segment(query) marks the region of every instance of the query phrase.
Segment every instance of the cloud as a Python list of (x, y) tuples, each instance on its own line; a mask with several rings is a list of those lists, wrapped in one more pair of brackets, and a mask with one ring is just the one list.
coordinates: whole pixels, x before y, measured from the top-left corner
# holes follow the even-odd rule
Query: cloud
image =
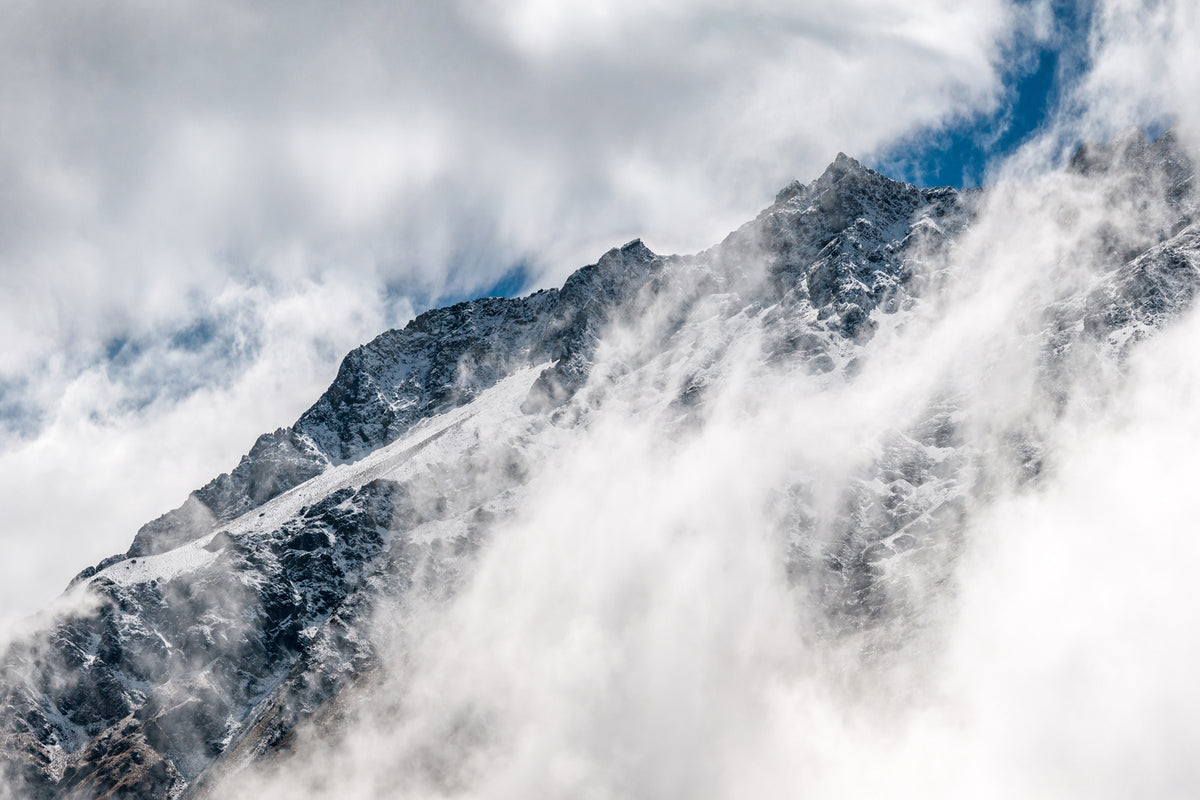
[(1136, 3), (1125, 0), (1111, 0), (1098, 6), (1092, 36), (1093, 63), (1080, 92), (1080, 101), (1093, 124), (1105, 123), (1108, 130), (1134, 125), (1179, 123), (1191, 132), (1200, 121), (1200, 110), (1194, 100), (1200, 87), (1200, 50), (1193, 37), (1200, 28), (1200, 12), (1194, 4), (1172, 0), (1148, 3)]
[(0, 561), (8, 565), (0, 594), (0, 624), (11, 622), (48, 603), (80, 569), (127, 547), (139, 526), (182, 502), (188, 492), (231, 467), (258, 435), (294, 420), (329, 384), (343, 353), (374, 335), (391, 315), (412, 313), (390, 307), (377, 295), (352, 282), (302, 283), (283, 293), (231, 283), (208, 303), (211, 319), (182, 329), (154, 330), (108, 344), (114, 355), (103, 362), (77, 371), (50, 362), (38, 377), (44, 390), (54, 392), (51, 410), (33, 435), (9, 437), (0, 453), (0, 482), (5, 488), (5, 526), (0, 541)]
[[(1187, 796), (1200, 780), (1191, 755), (1200, 739), (1190, 665), (1200, 645), (1191, 620), (1192, 492), (1200, 418), (1192, 401), (1200, 382), (1193, 354), (1200, 339), (1200, 315), (1194, 312), (1132, 352), (1127, 371), (1100, 371), (1084, 356), (1067, 364), (1047, 393), (1039, 366), (1046, 304), (1084, 292), (1109, 266), (1095, 245), (1112, 222), (1126, 241), (1141, 241), (1164, 222), (1162, 208), (1109, 203), (1128, 187), (1119, 175), (1087, 179), (1060, 171), (996, 189), (979, 222), (947, 257), (948, 300), (923, 304), (900, 325), (883, 318), (862, 370), (849, 384), (766, 363), (754, 317), (718, 314), (719, 297), (682, 312), (667, 280), (659, 302), (607, 341), (594, 383), (606, 396), (579, 427), (549, 425), (526, 439), (535, 476), (483, 549), (475, 571), (452, 602), (384, 609), (385, 624), (404, 620), (384, 677), (338, 707), (352, 723), (328, 738), (297, 739), (294, 751), (225, 787), (227, 797), (530, 797), (861, 797), (1123, 797), (1142, 789), (1158, 796)], [(897, 431), (909, 429), (934, 399), (953, 395), (970, 462), (955, 478), (975, 485), (962, 496), (967, 524), (933, 527), (933, 570), (907, 560), (899, 594), (920, 610), (896, 639), (886, 626), (831, 630), (807, 593), (821, 587), (789, 585), (783, 566), (788, 521), (777, 513), (782, 489), (807, 483), (812, 507), (843, 522), (845, 493)], [(1009, 480), (1012, 432), (1033, 427), (1047, 454), (1042, 478), (1032, 483)], [(692, 428), (671, 428), (677, 389), (701, 369), (713, 380)], [(644, 348), (674, 330), (670, 354)], [(464, 470), (456, 478), (486, 484), (494, 475)]]
[[(1189, 796), (1200, 782), (1192, 755), (1200, 741), (1192, 665), (1200, 646), (1195, 627), (1193, 478), (1197, 471), (1200, 314), (1195, 310), (1135, 348), (1121, 368), (1078, 351), (1049, 376), (1042, 370), (1048, 305), (1086, 295), (1114, 265), (1113, 243), (1143, 248), (1177, 221), (1169, 208), (1139, 201), (1122, 174), (1085, 178), (1059, 170), (1064, 144), (1080, 134), (1145, 120), (1142, 110), (1190, 120), (1198, 96), (1160, 90), (1189, 76), (1147, 69), (1130, 88), (1110, 97), (1095, 94), (1114, 63), (1188, 64), (1200, 40), (1181, 7), (1163, 3), (1147, 16), (1115, 4), (1098, 7), (1088, 75), (1071, 97), (1076, 104), (1002, 170), (975, 223), (945, 261), (946, 301), (923, 303), (901, 334), (882, 323), (863, 371), (843, 391), (757, 363), (754, 332), (702, 305), (680, 325), (678, 361), (639, 351), (660, 322), (650, 313), (606, 353), (624, 377), (567, 447), (550, 450), (516, 517), (500, 527), (461, 596), (416, 621), (394, 663), (395, 681), (376, 688), (344, 740), (301, 743), (298, 756), (248, 779), (258, 792), (299, 797), (333, 775), (340, 796), (524, 797), (538, 793), (595, 797), (895, 796), (902, 797), (1064, 797)], [(941, 531), (963, 544), (949, 575), (909, 575), (923, 618), (896, 643), (866, 634), (831, 643), (781, 575), (770, 491), (798, 476), (813, 476), (815, 500), (842, 487), (892, 430), (904, 429), (930, 398), (953, 395), (974, 451), (965, 528)], [(687, 435), (657, 425), (665, 398), (694, 367), (716, 362), (713, 408)], [(1012, 435), (1030, 430), (1047, 455), (1036, 482), (1010, 481)], [(1143, 49), (1171, 45), (1180, 53), (1129, 55), (1145, 28)], [(535, 39), (539, 58), (558, 34), (553, 28)]]
[[(333, 9), (242, 2), (150, 4), (132, 0), (106, 5), (9, 1), (0, 41), (0, 296), (0, 415), (5, 505), (18, 509), (4, 529), (4, 547), (46, 566), (37, 579), (11, 576), (4, 607), (21, 614), (44, 602), (80, 563), (58, 564), (65, 543), (89, 542), (82, 555), (123, 549), (139, 519), (177, 503), (194, 485), (231, 466), (257, 433), (289, 422), (333, 373), (339, 354), (436, 298), (475, 294), (521, 263), (531, 286), (552, 284), (614, 243), (644, 234), (657, 249), (688, 251), (709, 245), (758, 210), (788, 179), (816, 175), (839, 149), (867, 153), (917, 129), (996, 102), (1008, 48), (1025, 13), (1000, 0), (965, 5), (933, 0), (903, 6), (863, 0), (835, 14), (819, 3), (624, 3), (356, 2)], [(267, 342), (291, 326), (322, 347), (299, 343), (299, 353)], [(249, 399), (255, 380), (271, 386)], [(195, 467), (162, 469), (176, 458)]]
[[(596, 382), (607, 394), (581, 427), (545, 427), (529, 446), (535, 477), (482, 551), (476, 570), (452, 602), (384, 609), (383, 620), (404, 625), (382, 679), (338, 707), (349, 729), (294, 742), (295, 751), (225, 787), (227, 797), (526, 797), (533, 794), (598, 797), (980, 797), (1123, 797), (1143, 789), (1157, 796), (1188, 796), (1200, 780), (1191, 755), (1200, 741), (1191, 665), (1199, 649), (1189, 568), (1196, 549), (1191, 482), (1196, 470), (1199, 313), (1134, 349), (1125, 370), (1098, 371), (1086, 355), (1067, 364), (1047, 393), (1039, 367), (1045, 302), (1080, 292), (1106, 268), (1092, 244), (1121, 207), (1104, 202), (1121, 180), (1088, 180), (1058, 172), (1031, 183), (1000, 187), (978, 226), (950, 256), (949, 309), (926, 303), (899, 329), (882, 322), (862, 371), (847, 385), (764, 363), (753, 321), (717, 315), (704, 303), (679, 320), (670, 357), (640, 350), (657, 336), (678, 299), (669, 297), (610, 342)], [(831, 631), (806, 593), (820, 587), (789, 584), (782, 567), (787, 522), (777, 514), (780, 489), (809, 483), (811, 504), (842, 519), (838, 501), (893, 434), (917, 421), (930, 400), (952, 393), (971, 462), (956, 477), (975, 486), (962, 496), (967, 523), (932, 528), (934, 569), (907, 560), (899, 594), (920, 611), (895, 639), (885, 625)], [(676, 389), (701, 365), (709, 367), (707, 407), (685, 432), (667, 426)], [(1011, 433), (1033, 427), (1047, 456), (1037, 482), (1011, 481)], [(1135, 238), (1162, 220), (1152, 206), (1123, 234)], [(489, 474), (470, 472), (457, 477), (487, 483)]]
[(1185, 565), (1195, 556), (1194, 515), (1186, 485), (1194, 474), (1199, 418), (1190, 400), (1199, 378), (1191, 355), (1200, 341), (1200, 317), (1192, 313), (1185, 323), (1147, 344), (1134, 358), (1128, 385), (1112, 399), (1114, 413), (1107, 418), (1077, 417), (1060, 434), (1060, 470), (1041, 492), (1005, 500), (983, 516), (962, 574), (961, 609), (950, 640), (948, 689), (970, 732), (971, 759), (992, 774), (1021, 776), (1013, 791), (1038, 790), (1037, 796), (1121, 797), (1141, 790), (1165, 797), (1189, 795), (1200, 782), (1200, 774), (1188, 754), (1200, 739), (1194, 720), (1199, 699), (1184, 665), (1195, 660), (1200, 645), (1188, 616), (1196, 598)]
[[(818, 171), (840, 147), (867, 151), (905, 132), (994, 99), (1003, 46), (1011, 36), (1013, 11), (999, 1), (963, 6), (929, 1), (897, 11), (887, 4), (865, 2), (835, 16), (818, 4), (560, 4), (358, 4), (335, 14), (229, 2), (213, 10), (186, 2), (165, 10), (130, 2), (101, 11), (82, 3), (54, 9), (19, 3), (7, 35), (4, 104), (13, 124), (0, 156), (10, 177), (5, 216), (25, 258), (42, 254), (65, 233), (101, 261), (91, 268), (110, 275), (158, 276), (180, 257), (211, 269), (214, 254), (231, 252), (250, 262), (226, 267), (269, 271), (276, 249), (297, 243), (318, 256), (348, 246), (376, 257), (387, 274), (441, 284), (449, 267), (440, 232), (495, 227), (489, 243), (499, 251), (579, 255), (580, 239), (606, 238), (649, 224), (677, 249), (695, 249), (723, 234), (729, 213), (739, 221), (785, 180)], [(644, 197), (639, 184), (627, 186), (625, 164), (640, 164), (705, 189), (697, 198)], [(696, 229), (678, 220), (681, 210), (727, 215)], [(78, 256), (56, 267), (71, 276), (89, 269)], [(450, 277), (461, 288), (479, 276)], [(396, 254), (415, 247), (419, 259)]]

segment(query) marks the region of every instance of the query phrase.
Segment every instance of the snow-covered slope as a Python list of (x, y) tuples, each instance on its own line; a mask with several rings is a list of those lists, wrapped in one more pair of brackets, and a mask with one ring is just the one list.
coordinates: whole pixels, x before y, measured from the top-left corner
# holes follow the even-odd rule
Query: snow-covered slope
[[(409, 610), (450, 599), (495, 531), (530, 504), (529, 483), (556, 454), (570, 450), (598, 415), (615, 411), (650, 422), (675, 442), (727, 409), (733, 387), (752, 384), (837, 398), (851, 397), (864, 371), (914, 352), (906, 343), (937, 335), (933, 310), (954, 300), (954, 271), (987, 196), (896, 183), (841, 154), (815, 182), (787, 186), (763, 213), (705, 252), (662, 257), (635, 240), (571, 275), (562, 288), (515, 299), (488, 298), (431, 311), (348, 354), (331, 388), (291, 427), (262, 436), (235, 469), (194, 492), (181, 507), (142, 527), (128, 552), (79, 573), (54, 624), (13, 644), (0, 663), (3, 750), (9, 779), (28, 797), (199, 797), (239, 769), (278, 749), (307, 718), (327, 718), (342, 692), (377, 669), (377, 611), (386, 605), (391, 628), (402, 630)], [(799, 601), (818, 611), (828, 637), (873, 629), (877, 645), (913, 635), (926, 594), (948, 585), (969, 498), (990, 492), (997, 481), (1034, 481), (1045, 466), (1045, 418), (1019, 409), (981, 421), (969, 411), (952, 370), (935, 392), (913, 396), (902, 425), (860, 426), (861, 456), (845, 474), (822, 473), (819, 452), (790, 472), (777, 488), (781, 558)], [(1081, 365), (1118, 364), (1128, 348), (1190, 306), (1200, 279), (1200, 245), (1188, 161), (1168, 136), (1151, 144), (1138, 139), (1082, 150), (1071, 166), (1080, 182), (1130, 175), (1122, 190), (1169, 209), (1170, 226), (1150, 232), (1097, 230), (1087, 280), (1058, 283), (1020, 323), (1042, 379), (1028, 408), (1060, 408), (1070, 401)], [(1008, 459), (977, 459), (984, 446)]]

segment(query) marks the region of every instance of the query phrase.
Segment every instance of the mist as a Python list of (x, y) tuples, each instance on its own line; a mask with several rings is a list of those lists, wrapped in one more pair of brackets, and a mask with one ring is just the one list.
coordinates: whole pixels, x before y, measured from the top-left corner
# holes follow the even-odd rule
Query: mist
[[(1189, 796), (1200, 778), (1191, 755), (1200, 742), (1190, 665), (1200, 643), (1191, 623), (1192, 492), (1200, 418), (1193, 407), (1200, 374), (1189, 355), (1200, 343), (1200, 317), (1191, 312), (1141, 341), (1057, 340), (1054, 325), (1078, 311), (1121, 263), (1112, 253), (1148, 245), (1177, 230), (1177, 213), (1123, 168), (1088, 176), (1061, 169), (1010, 174), (986, 195), (968, 231), (950, 248), (931, 249), (922, 269), (933, 292), (907, 312), (881, 317), (862, 364), (821, 374), (770, 357), (771, 326), (747, 300), (764, 274), (751, 256), (723, 289), (698, 298), (695, 285), (712, 276), (676, 261), (674, 279), (608, 334), (591, 379), (570, 410), (520, 440), (534, 471), (454, 594), (386, 609), (376, 627), (388, 653), (378, 674), (338, 704), (337, 722), (304, 730), (289, 750), (230, 780), (220, 797), (859, 797), (1066, 797)], [(877, 513), (854, 498), (871, 492), (891, 457), (948, 407), (964, 447), (929, 450), (946, 458), (907, 500), (922, 510), (910, 527), (921, 543), (892, 557), (880, 581), (887, 610), (842, 605), (821, 562), (853, 516)], [(699, 410), (683, 411), (676, 398), (701, 376)], [(484, 468), (468, 478), (484, 486), (498, 479)]]
[[(1046, 40), (1045, 9), (989, 0), (965, 6), (938, 0), (898, 8), (866, 0), (833, 15), (820, 3), (628, 3), (454, 2), (445, 4), (360, 2), (339, 11), (230, 2), (154, 8), (133, 1), (102, 9), (11, 0), (0, 60), (0, 176), (0, 304), (0, 499), (15, 512), (0, 534), (4, 564), (39, 565), (4, 572), (0, 617), (19, 618), (49, 601), (78, 569), (54, 557), (65, 546), (90, 563), (125, 548), (134, 530), (237, 461), (259, 433), (289, 424), (333, 377), (344, 353), (422, 310), (490, 292), (509, 273), (518, 276), (511, 293), (552, 286), (617, 242), (643, 235), (660, 252), (686, 252), (705, 247), (754, 214), (784, 183), (817, 174), (839, 149), (864, 158), (902, 138), (992, 111), (1003, 101), (1010, 54)], [(78, 502), (64, 500), (62, 486), (79, 487)]]
[[(1169, 177), (1120, 158), (1146, 144), (1128, 125), (1171, 123), (1179, 149), (1197, 165), (1200, 18), (1188, 4), (1098, 4), (1087, 67), (1053, 120), (994, 172), (992, 186), (966, 200), (964, 229), (952, 237), (928, 227), (913, 251), (914, 287), (855, 344), (828, 349), (829, 369), (779, 355), (788, 312), (767, 306), (769, 242), (751, 241), (664, 262), (662, 274), (604, 331), (586, 384), (560, 409), (500, 419), (494, 405), (461, 422), (451, 458), (421, 453), (388, 474), (412, 479), (413, 502), (487, 509), (463, 556), (442, 553), (437, 526), (399, 535), (418, 557), (410, 580), (385, 594), (369, 624), (378, 662), (275, 753), (245, 770), (235, 764), (199, 796), (212, 798), (845, 797), (1189, 797), (1200, 787), (1200, 701), (1190, 669), (1200, 651), (1194, 618), (1194, 476), (1200, 473), (1200, 316), (1195, 309), (1129, 323), (1120, 337), (1088, 338), (1090, 319), (1123, 297), (1104, 294), (1131, 254), (1180, 241), (1180, 275), (1198, 276), (1194, 188), (1170, 202)], [(535, 60), (558, 53), (566, 23), (549, 13), (538, 27), (514, 27), (515, 11), (487, 17)], [(1079, 141), (1109, 142), (1109, 164), (1089, 170), (1066, 166)], [(602, 14), (590, 24), (588, 46), (602, 49), (625, 29)], [(880, 541), (869, 538), (899, 507), (903, 525)], [(1168, 282), (1161, 291), (1186, 309), (1190, 297)], [(871, 588), (854, 583), (855, 569), (870, 570)]]

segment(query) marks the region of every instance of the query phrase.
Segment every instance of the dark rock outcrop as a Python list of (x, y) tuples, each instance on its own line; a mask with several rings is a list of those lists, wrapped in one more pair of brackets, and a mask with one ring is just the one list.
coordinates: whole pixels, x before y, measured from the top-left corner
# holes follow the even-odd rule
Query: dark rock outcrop
[[(594, 393), (663, 354), (684, 350), (693, 312), (737, 332), (741, 323), (761, 334), (764, 362), (829, 381), (852, 381), (884, 316), (909, 311), (938, 290), (937, 264), (976, 217), (977, 195), (896, 183), (841, 154), (815, 182), (787, 185), (765, 211), (708, 251), (688, 256), (658, 256), (637, 239), (572, 274), (562, 288), (515, 299), (486, 298), (431, 311), (349, 353), (330, 388), (290, 427), (262, 436), (234, 469), (194, 492), (181, 507), (141, 528), (129, 552), (79, 573), (71, 597), (87, 599), (45, 631), (31, 632), (0, 655), (0, 759), (6, 779), (30, 798), (201, 796), (226, 775), (287, 745), (299, 725), (329, 712), (345, 688), (369, 675), (379, 659), (370, 624), (382, 605), (401, 623), (410, 606), (448, 598), (533, 471), (522, 445), (534, 432), (577, 420), (561, 410), (597, 401)], [(812, 487), (800, 480), (776, 493), (790, 576), (835, 632), (887, 626), (904, 615), (912, 597), (892, 579), (899, 564), (918, 564), (943, 579), (972, 492), (985, 492), (990, 478), (972, 467), (972, 447), (952, 395), (931, 398), (906, 430), (890, 431), (842, 486), (833, 516), (812, 507)], [(1050, 304), (1031, 340), (1044, 350), (1046, 393), (1053, 394), (1079, 358), (1113, 358), (1193, 305), (1200, 278), (1200, 253), (1190, 164), (1169, 137), (1151, 143), (1132, 137), (1107, 146), (1082, 147), (1069, 166), (1081, 180), (1107, 181), (1120, 174), (1122, 190), (1170, 209), (1171, 223), (1148, 244), (1097, 235), (1100, 267), (1088, 287)], [(465, 434), (451, 418), (521, 371), (546, 364), (513, 406), (514, 431)], [(994, 432), (1009, 458), (1001, 465), (1016, 482), (1039, 480), (1047, 459), (1035, 425)], [(704, 352), (676, 383), (662, 388), (672, 415), (701, 418), (714, 380)], [(622, 363), (597, 365), (611, 330), (625, 324), (650, 339)], [(351, 472), (415, 430), (417, 441), (385, 466)], [(441, 437), (459, 437), (442, 461), (431, 456), (407, 473), (395, 466), (420, 457)], [(438, 430), (420, 428), (441, 415), (448, 421)]]

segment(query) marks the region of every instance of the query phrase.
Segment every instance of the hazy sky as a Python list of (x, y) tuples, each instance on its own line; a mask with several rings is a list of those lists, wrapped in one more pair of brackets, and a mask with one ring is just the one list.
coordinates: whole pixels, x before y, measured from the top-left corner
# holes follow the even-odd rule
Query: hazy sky
[(434, 303), (483, 293), (502, 280), (507, 290), (553, 285), (609, 247), (640, 235), (657, 252), (687, 252), (709, 245), (760, 210), (789, 180), (814, 178), (839, 150), (912, 180), (979, 183), (1036, 129), (1052, 120), (1064, 132), (1025, 158), (1053, 164), (1080, 133), (1196, 120), (1178, 99), (1195, 95), (1197, 13), (1191, 2), (1014, 3), (1003, 0), (853, 0), (847, 3), (704, 0), (577, 2), (527, 0), (314, 4), (116, 0), (108, 4), (0, 0), (0, 508), (0, 621), (29, 613), (55, 595), (77, 570), (127, 546), (137, 528), (237, 461), (258, 434), (291, 423), (330, 381), (344, 352)]

